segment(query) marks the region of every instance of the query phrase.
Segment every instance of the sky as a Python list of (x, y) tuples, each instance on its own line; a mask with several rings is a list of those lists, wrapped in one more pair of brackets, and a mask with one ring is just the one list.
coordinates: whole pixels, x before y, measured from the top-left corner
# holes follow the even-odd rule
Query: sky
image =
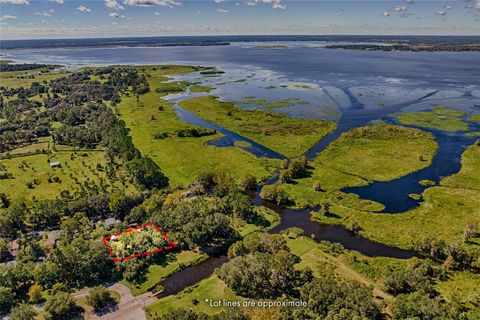
[(388, 35), (480, 35), (480, 0), (457, 0), (453, 1), (433, 0), (377, 0), (371, 1), (353, 0), (197, 0), (0, 0), (0, 39), (84, 38), (105, 37), (198, 35), (217, 35), (300, 34), (365, 34)]

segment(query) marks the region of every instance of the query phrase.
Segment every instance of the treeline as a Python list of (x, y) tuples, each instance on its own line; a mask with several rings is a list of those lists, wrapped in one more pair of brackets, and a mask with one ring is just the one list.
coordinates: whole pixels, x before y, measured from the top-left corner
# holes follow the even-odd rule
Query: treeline
[(0, 72), (9, 71), (22, 71), (26, 70), (43, 69), (53, 69), (59, 67), (59, 65), (40, 64), (34, 63), (15, 64), (7, 63), (0, 63)]

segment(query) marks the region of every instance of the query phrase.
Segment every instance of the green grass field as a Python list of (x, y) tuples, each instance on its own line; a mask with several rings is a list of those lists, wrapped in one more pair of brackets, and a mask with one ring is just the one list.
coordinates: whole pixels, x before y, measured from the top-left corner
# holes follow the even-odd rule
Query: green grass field
[(158, 265), (154, 264), (149, 266), (146, 281), (140, 284), (133, 283), (123, 279), (121, 282), (122, 283), (131, 289), (133, 295), (139, 295), (151, 290), (162, 280), (172, 274), (184, 268), (198, 263), (204, 260), (208, 257), (206, 254), (192, 251), (183, 251), (176, 254), (168, 254), (169, 259), (166, 265)]
[(428, 128), (432, 128), (447, 131), (465, 131), (469, 129), (469, 124), (462, 120), (462, 118), (465, 114), (464, 112), (452, 109), (441, 107), (439, 107), (430, 112), (419, 112), (399, 114), (395, 115), (402, 124), (410, 125)]
[(212, 276), (191, 287), (187, 288), (178, 294), (163, 298), (152, 304), (147, 307), (147, 314), (152, 315), (158, 314), (158, 315), (167, 313), (169, 310), (183, 308), (189, 309), (193, 308), (194, 311), (208, 313), (208, 314), (219, 313), (225, 309), (221, 307), (216, 308), (210, 307), (206, 299), (213, 300), (220, 300), (225, 299), (238, 301), (242, 299), (242, 298), (234, 294), (232, 290), (228, 288), (224, 282), (214, 275)]
[(291, 118), (283, 114), (250, 110), (245, 110), (239, 107), (235, 107), (233, 102), (222, 102), (211, 96), (206, 96), (185, 100), (179, 103), (180, 106), (198, 115), (204, 119), (215, 123), (227, 129), (234, 131), (288, 157), (296, 157), (301, 155), (308, 150), (311, 146), (328, 133), (334, 129), (334, 123), (320, 120)]
[(49, 81), (53, 79), (68, 75), (70, 73), (61, 71), (53, 70), (48, 70), (48, 73), (43, 73), (40, 71), (47, 71), (47, 69), (41, 69), (37, 69), (21, 71), (6, 71), (0, 72), (0, 81), (1, 85), (7, 87), (12, 88), (29, 87), (32, 82), (38, 82)]
[[(366, 185), (373, 181), (389, 181), (419, 170), (430, 165), (432, 158), (436, 151), (437, 145), (432, 135), (421, 130), (391, 125), (375, 125), (355, 129), (343, 134), (316, 158), (308, 164), (312, 167), (310, 177), (296, 180), (296, 184), (284, 184), (287, 191), (298, 207), (317, 204), (325, 198), (335, 196), (324, 192), (314, 191), (313, 185), (318, 184), (323, 191), (332, 192), (348, 186), (357, 186)], [(359, 200), (354, 195), (344, 196), (340, 203), (346, 207), (357, 206), (372, 211), (382, 210), (383, 206), (368, 200)]]
[[(13, 178), (1, 180), (0, 187), (0, 191), (6, 194), (10, 199), (31, 201), (34, 197), (37, 199), (52, 199), (57, 197), (63, 189), (72, 192), (79, 190), (86, 184), (95, 184), (100, 185), (100, 179), (103, 179), (106, 190), (111, 190), (115, 188), (125, 189), (129, 185), (128, 181), (124, 187), (121, 181), (112, 181), (107, 178), (106, 172), (102, 169), (97, 168), (97, 164), (104, 168), (107, 162), (105, 151), (99, 150), (93, 150), (89, 151), (83, 150), (76, 153), (73, 151), (54, 151), (53, 154), (39, 154), (15, 157), (10, 159), (4, 159), (0, 160), (0, 164), (5, 166), (7, 172), (13, 174)], [(49, 159), (51, 163), (57, 161), (61, 163), (61, 168), (51, 168), (49, 164)], [(33, 183), (32, 189), (27, 186), (27, 183)], [(52, 180), (59, 178), (58, 182)]]
[[(123, 97), (123, 101), (117, 106), (121, 117), (126, 123), (136, 147), (144, 154), (149, 156), (158, 163), (162, 170), (170, 178), (170, 184), (174, 186), (187, 185), (197, 176), (208, 171), (224, 171), (238, 177), (249, 173), (260, 179), (268, 177), (279, 165), (280, 161), (276, 160), (256, 157), (237, 147), (218, 148), (206, 145), (207, 141), (221, 137), (220, 134), (196, 138), (192, 137), (179, 138), (172, 134), (175, 130), (191, 128), (193, 127), (179, 120), (171, 104), (161, 99), (159, 94), (154, 92), (158, 84), (157, 77), (163, 77), (164, 73), (158, 74), (161, 70), (157, 69), (157, 74), (153, 70), (148, 79), (152, 91), (141, 96), (138, 103), (135, 97)], [(165, 139), (155, 139), (154, 135), (162, 132), (169, 132), (169, 137)], [(188, 72), (190, 68), (183, 71)]]

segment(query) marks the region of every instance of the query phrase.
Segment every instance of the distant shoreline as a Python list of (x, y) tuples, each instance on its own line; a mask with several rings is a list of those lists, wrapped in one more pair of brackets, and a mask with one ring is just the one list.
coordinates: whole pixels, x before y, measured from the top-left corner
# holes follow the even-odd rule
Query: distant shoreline
[(151, 37), (102, 38), (60, 39), (5, 40), (0, 40), (0, 50), (27, 49), (41, 49), (104, 48), (127, 47), (162, 47), (185, 46), (227, 46), (233, 43), (251, 43), (255, 42), (264, 43), (271, 43), (273, 47), (277, 47), (274, 42), (326, 42), (324, 48), (337, 49), (376, 50), (390, 51), (394, 50), (411, 51), (479, 51), (480, 45), (480, 36), (367, 36), (337, 35), (305, 36), (301, 35), (291, 36), (282, 35), (274, 36), (258, 35), (260, 36), (185, 36)]

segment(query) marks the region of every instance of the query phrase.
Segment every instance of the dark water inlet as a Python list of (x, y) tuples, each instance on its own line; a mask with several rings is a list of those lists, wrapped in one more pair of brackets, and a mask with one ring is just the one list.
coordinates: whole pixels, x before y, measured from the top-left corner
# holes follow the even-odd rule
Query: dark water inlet
[(421, 180), (430, 180), (437, 183), (444, 177), (457, 173), (461, 167), (461, 157), (463, 153), (469, 146), (475, 142), (476, 138), (465, 136), (461, 134), (454, 134), (437, 131), (432, 131), (439, 146), (437, 152), (434, 156), (431, 165), (426, 168), (392, 181), (386, 182), (375, 182), (369, 185), (360, 187), (351, 187), (342, 189), (343, 192), (357, 194), (363, 199), (372, 200), (384, 204), (386, 213), (401, 213), (412, 209), (418, 206), (420, 202), (409, 197), (409, 194), (421, 194), (428, 186), (419, 185)]
[(207, 144), (219, 147), (227, 147), (234, 146), (237, 141), (245, 142), (246, 146), (240, 147), (258, 157), (263, 157), (281, 159), (285, 159), (286, 157), (266, 147), (225, 128), (219, 126), (211, 122), (205, 120), (195, 114), (184, 109), (175, 104), (174, 108), (181, 121), (216, 131), (225, 135), (219, 139), (207, 141)]
[(204, 261), (200, 263), (187, 268), (181, 271), (175, 273), (159, 283), (164, 289), (160, 292), (155, 295), (158, 298), (166, 297), (166, 296), (179, 293), (187, 287), (194, 285), (202, 280), (207, 278), (213, 273), (215, 269), (228, 261), (228, 257), (224, 255), (216, 257), (213, 256), (208, 258)]

